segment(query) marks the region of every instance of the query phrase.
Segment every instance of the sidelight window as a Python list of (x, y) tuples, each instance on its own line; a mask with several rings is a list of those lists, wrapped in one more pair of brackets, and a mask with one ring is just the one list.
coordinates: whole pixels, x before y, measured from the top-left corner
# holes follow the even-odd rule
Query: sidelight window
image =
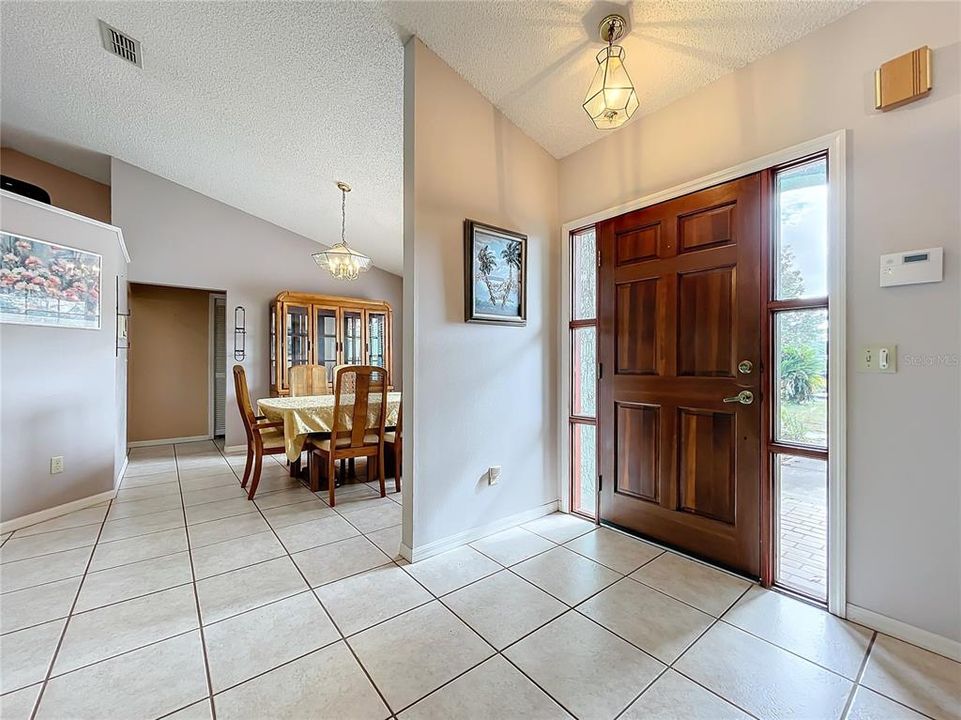
[(778, 585), (822, 602), (827, 598), (828, 381), (827, 383), (829, 310), (827, 291), (828, 263), (827, 249), (828, 227), (827, 158), (819, 157), (774, 170), (774, 233), (770, 295), (768, 305), (771, 346), (771, 414), (768, 463), (774, 499), (773, 536), (775, 544), (774, 581)]
[(569, 329), (571, 348), (571, 406), (569, 410), (569, 428), (571, 444), (571, 508), (573, 512), (595, 519), (597, 510), (596, 394), (597, 390), (597, 341), (596, 296), (597, 260), (596, 236), (592, 227), (571, 234), (572, 304)]

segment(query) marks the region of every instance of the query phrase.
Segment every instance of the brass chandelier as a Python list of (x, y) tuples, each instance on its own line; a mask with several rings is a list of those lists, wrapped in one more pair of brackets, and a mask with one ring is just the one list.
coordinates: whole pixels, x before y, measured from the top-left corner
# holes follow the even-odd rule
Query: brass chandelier
[(347, 281), (356, 280), (362, 272), (368, 271), (372, 263), (371, 258), (350, 248), (347, 243), (345, 234), (346, 218), (345, 210), (347, 193), (351, 191), (351, 187), (346, 182), (338, 181), (336, 186), (342, 191), (342, 226), (341, 241), (327, 250), (311, 254), (316, 264), (327, 269), (332, 276), (338, 279)]

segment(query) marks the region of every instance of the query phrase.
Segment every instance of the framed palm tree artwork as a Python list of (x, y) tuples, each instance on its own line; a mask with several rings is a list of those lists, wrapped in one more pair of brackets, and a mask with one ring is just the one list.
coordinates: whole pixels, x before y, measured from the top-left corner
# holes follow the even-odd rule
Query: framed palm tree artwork
[(527, 268), (526, 263), (527, 236), (468, 219), (464, 222), (465, 240), (465, 318), (467, 322), (524, 326), (526, 321)]

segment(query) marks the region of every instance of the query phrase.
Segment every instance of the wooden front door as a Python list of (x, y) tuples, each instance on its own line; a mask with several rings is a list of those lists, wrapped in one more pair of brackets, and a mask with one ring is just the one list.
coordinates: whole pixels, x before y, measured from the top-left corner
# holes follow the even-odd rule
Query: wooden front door
[(761, 354), (760, 176), (753, 175), (599, 223), (597, 230), (600, 261), (598, 299), (600, 380), (598, 410), (600, 494), (599, 519), (751, 576), (759, 576)]

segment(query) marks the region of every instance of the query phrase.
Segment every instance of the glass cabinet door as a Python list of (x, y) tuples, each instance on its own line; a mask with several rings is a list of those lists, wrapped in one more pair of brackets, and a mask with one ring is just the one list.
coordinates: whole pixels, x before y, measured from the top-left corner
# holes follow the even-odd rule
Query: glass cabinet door
[(287, 305), (285, 309), (286, 357), (285, 377), (290, 366), (307, 364), (310, 359), (310, 326), (311, 318), (309, 306)]
[(277, 304), (272, 302), (270, 306), (269, 339), (269, 359), (270, 375), (269, 380), (271, 387), (271, 392), (276, 393), (278, 382), (277, 370), (277, 351), (276, 340), (277, 328), (276, 324)]
[(367, 364), (387, 368), (387, 318), (385, 312), (367, 311)]
[(337, 341), (337, 308), (315, 306), (315, 364), (325, 365), (328, 381), (333, 378), (333, 368), (338, 364)]
[(344, 308), (343, 313), (343, 364), (363, 364), (364, 360), (363, 333), (363, 311)]

